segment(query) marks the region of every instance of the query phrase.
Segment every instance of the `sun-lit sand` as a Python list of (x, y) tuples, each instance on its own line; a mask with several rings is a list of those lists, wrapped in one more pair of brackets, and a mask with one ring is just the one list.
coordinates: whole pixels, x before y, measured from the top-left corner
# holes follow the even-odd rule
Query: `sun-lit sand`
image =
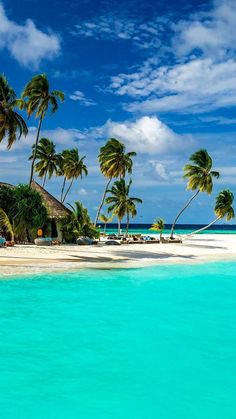
[(219, 235), (208, 234), (184, 238), (183, 244), (133, 244), (117, 246), (86, 246), (68, 245), (45, 247), (37, 247), (33, 245), (17, 245), (13, 248), (0, 248), (0, 276), (24, 274), (37, 272), (62, 270), (84, 268), (103, 268), (108, 269), (115, 268), (144, 267), (152, 264), (169, 263), (187, 263), (208, 262), (218, 260), (236, 259), (236, 235), (229, 235), (225, 234)]

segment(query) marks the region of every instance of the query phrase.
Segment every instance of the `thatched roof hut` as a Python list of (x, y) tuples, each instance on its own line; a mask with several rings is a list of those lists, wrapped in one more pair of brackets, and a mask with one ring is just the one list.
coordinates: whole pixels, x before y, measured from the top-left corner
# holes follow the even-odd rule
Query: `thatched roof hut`
[(41, 196), (44, 204), (46, 207), (48, 212), (48, 216), (51, 218), (58, 219), (68, 216), (72, 212), (60, 202), (52, 195), (48, 192), (36, 182), (32, 180), (31, 185), (32, 189), (36, 190)]
[(1, 187), (4, 186), (2, 187), (14, 188), (14, 186), (8, 183), (2, 182), (0, 182), (0, 187)]

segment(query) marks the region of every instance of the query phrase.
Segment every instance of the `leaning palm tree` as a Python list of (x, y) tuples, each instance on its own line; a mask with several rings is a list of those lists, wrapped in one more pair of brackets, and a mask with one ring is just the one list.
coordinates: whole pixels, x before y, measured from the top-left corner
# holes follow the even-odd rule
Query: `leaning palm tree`
[(62, 202), (63, 204), (70, 190), (75, 179), (79, 177), (82, 179), (83, 175), (87, 176), (88, 172), (87, 167), (84, 162), (85, 157), (84, 155), (81, 159), (80, 157), (77, 148), (69, 150), (69, 151), (63, 164), (63, 168), (66, 178), (71, 181), (67, 189), (67, 190), (62, 198)]
[(6, 229), (9, 233), (11, 236), (11, 241), (14, 242), (14, 229), (13, 225), (10, 220), (6, 212), (1, 208), (0, 209), (0, 225), (1, 229), (2, 227)]
[(103, 232), (104, 234), (106, 233), (106, 229), (107, 223), (111, 222), (113, 218), (113, 216), (110, 216), (110, 217), (104, 214), (100, 214), (99, 218), (102, 223), (104, 224), (104, 228)]
[[(67, 179), (68, 181), (66, 170), (65, 172), (66, 161), (70, 156), (70, 150), (68, 149), (66, 149), (59, 153), (58, 157), (57, 170), (56, 172), (57, 176), (62, 176), (63, 178), (63, 182), (61, 190), (61, 196), (60, 200), (62, 203), (65, 188), (66, 184)], [(67, 166), (68, 168), (68, 165)]]
[(36, 161), (37, 150), (41, 127), (48, 110), (52, 113), (56, 112), (58, 108), (58, 101), (64, 101), (64, 94), (60, 91), (57, 90), (51, 91), (50, 90), (49, 82), (45, 74), (40, 74), (33, 77), (26, 85), (22, 93), (22, 97), (25, 101), (25, 107), (29, 118), (35, 112), (35, 117), (39, 119), (37, 131), (35, 144), (34, 153), (32, 160), (30, 178), (29, 183), (30, 185), (33, 179), (34, 169), (35, 159)]
[(216, 217), (213, 221), (206, 226), (193, 232), (191, 234), (196, 234), (203, 231), (207, 229), (217, 222), (218, 221), (226, 217), (226, 221), (229, 221), (234, 218), (235, 215), (234, 210), (232, 206), (234, 200), (234, 196), (232, 192), (229, 190), (222, 190), (218, 195), (216, 198), (216, 202), (214, 210)]
[[(56, 152), (55, 144), (50, 140), (46, 138), (40, 138), (37, 149), (36, 158), (37, 163), (35, 165), (35, 170), (40, 178), (43, 178), (42, 186), (45, 187), (46, 178), (50, 179), (57, 172), (59, 160), (59, 156)], [(35, 145), (32, 145), (32, 154), (28, 160), (33, 160)]]
[(13, 143), (23, 135), (26, 136), (28, 131), (26, 123), (22, 117), (15, 109), (22, 107), (22, 101), (16, 98), (16, 95), (14, 91), (9, 85), (6, 78), (2, 75), (0, 75), (0, 143), (3, 139), (7, 139), (7, 148), (10, 149)]
[(142, 199), (135, 197), (129, 197), (130, 187), (132, 182), (131, 179), (127, 185), (124, 179), (120, 179), (122, 180), (115, 181), (110, 190), (106, 191), (112, 195), (106, 198), (106, 203), (111, 204), (108, 208), (108, 213), (112, 212), (118, 219), (118, 233), (120, 234), (121, 230), (120, 229), (121, 222), (125, 215), (127, 216), (127, 220), (126, 233), (128, 234), (130, 215), (133, 217), (137, 214), (136, 207), (135, 203), (142, 203)]
[(155, 220), (154, 221), (150, 229), (151, 230), (155, 231), (159, 231), (160, 233), (160, 244), (162, 241), (162, 237), (163, 231), (165, 227), (165, 223), (163, 219), (161, 218)]
[(132, 157), (136, 156), (136, 152), (131, 152), (125, 153), (126, 149), (124, 144), (114, 138), (110, 138), (106, 143), (100, 150), (99, 159), (101, 173), (107, 178), (107, 182), (102, 198), (100, 205), (99, 205), (94, 224), (96, 226), (100, 213), (104, 203), (105, 199), (110, 183), (113, 178), (124, 178), (126, 173), (131, 173), (133, 164)]
[(213, 187), (213, 178), (219, 178), (220, 175), (218, 171), (212, 170), (212, 160), (210, 156), (206, 150), (201, 149), (190, 156), (190, 161), (194, 163), (185, 165), (184, 170), (184, 178), (188, 179), (187, 189), (190, 190), (195, 191), (194, 195), (188, 200), (183, 209), (179, 212), (174, 221), (171, 230), (170, 237), (173, 238), (175, 226), (178, 220), (181, 215), (186, 209), (197, 195), (201, 192), (205, 192), (209, 195), (211, 194)]

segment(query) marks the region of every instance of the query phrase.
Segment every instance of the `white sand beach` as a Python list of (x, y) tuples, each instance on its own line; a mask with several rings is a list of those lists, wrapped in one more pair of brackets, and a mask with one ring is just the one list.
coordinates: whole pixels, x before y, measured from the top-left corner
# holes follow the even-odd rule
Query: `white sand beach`
[(117, 246), (89, 246), (67, 245), (44, 247), (38, 247), (34, 245), (17, 245), (12, 248), (0, 248), (0, 277), (24, 274), (38, 272), (49, 272), (61, 270), (89, 268), (102, 269), (144, 267), (153, 264), (184, 263), (194, 263), (236, 259), (236, 235), (222, 234), (217, 235), (211, 234), (197, 235), (193, 237), (185, 237), (182, 244), (154, 244), (132, 244)]

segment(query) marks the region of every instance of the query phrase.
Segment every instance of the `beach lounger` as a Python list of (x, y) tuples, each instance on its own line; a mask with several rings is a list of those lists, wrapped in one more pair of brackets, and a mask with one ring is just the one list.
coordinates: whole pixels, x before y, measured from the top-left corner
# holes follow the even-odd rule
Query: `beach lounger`
[(0, 237), (0, 247), (5, 247), (6, 245), (6, 241), (5, 237)]
[(52, 244), (52, 238), (48, 237), (44, 237), (46, 238), (36, 238), (34, 241), (35, 245), (40, 246), (51, 246)]

